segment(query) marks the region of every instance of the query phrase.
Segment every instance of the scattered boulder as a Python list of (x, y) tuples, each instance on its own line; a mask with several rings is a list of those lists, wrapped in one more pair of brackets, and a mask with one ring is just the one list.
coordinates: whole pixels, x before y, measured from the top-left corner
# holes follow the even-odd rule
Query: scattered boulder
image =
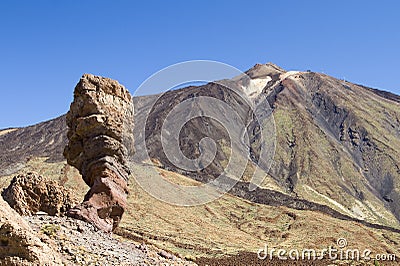
[(18, 175), (13, 178), (10, 184), (2, 193), (4, 200), (8, 202), (9, 205), (21, 215), (28, 216), (35, 214), (38, 212), (44, 212), (50, 215), (62, 215), (67, 211), (78, 203), (78, 200), (73, 196), (72, 191), (62, 186), (58, 185), (56, 181), (46, 178), (35, 173), (29, 173), (25, 175)]
[(55, 252), (45, 243), (40, 240), (25, 220), (17, 213), (0, 197), (0, 265), (49, 265), (61, 265), (61, 260)]
[(79, 170), (84, 180), (90, 189), (85, 197), (84, 202), (69, 211), (69, 216), (92, 223), (102, 230), (109, 232), (116, 228), (121, 219), (125, 208), (128, 191), (127, 182), (130, 171), (127, 165), (127, 159), (133, 152), (133, 107), (132, 98), (128, 91), (115, 80), (92, 75), (84, 74), (76, 86), (74, 93), (74, 100), (71, 105), (66, 119), (69, 130), (67, 135), (69, 142), (64, 151), (67, 162)]

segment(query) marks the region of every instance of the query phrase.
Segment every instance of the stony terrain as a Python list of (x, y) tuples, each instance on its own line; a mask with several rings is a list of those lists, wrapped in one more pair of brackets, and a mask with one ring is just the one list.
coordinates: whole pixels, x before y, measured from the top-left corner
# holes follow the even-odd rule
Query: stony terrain
[[(72, 196), (72, 190), (55, 184), (56, 182), (33, 173), (29, 173), (25, 175), (19, 175), (14, 178), (8, 188), (4, 190), (6, 199), (13, 203), (14, 211), (0, 196), (0, 265), (183, 265), (195, 265), (194, 263), (187, 261), (158, 248), (141, 242), (119, 239), (111, 234), (98, 229), (96, 225), (61, 215), (65, 214), (75, 200), (64, 201)], [(15, 210), (24, 215), (22, 218)], [(53, 200), (54, 206), (50, 206)]]
[(154, 247), (143, 243), (129, 241), (122, 241), (117, 239), (110, 234), (102, 231), (92, 225), (82, 221), (67, 217), (58, 217), (43, 215), (28, 216), (24, 218), (36, 233), (42, 237), (43, 241), (53, 248), (57, 252), (65, 265), (127, 265), (158, 265), (162, 266), (173, 265), (181, 266), (188, 265), (195, 265), (194, 263), (183, 260), (169, 253)]
[[(254, 79), (272, 77), (263, 91), (267, 96), (273, 109), (277, 136), (276, 151), (271, 168), (265, 177), (263, 186), (295, 197), (322, 204), (349, 216), (398, 228), (397, 209), (398, 203), (399, 155), (400, 118), (398, 96), (392, 94), (343, 81), (319, 73), (305, 72), (286, 72), (282, 69), (271, 64), (257, 65), (246, 73)], [(45, 157), (50, 162), (63, 161), (62, 153), (67, 141), (65, 116), (30, 127), (10, 130), (0, 136), (0, 172), (2, 176), (10, 175), (23, 168), (32, 157)], [(196, 173), (185, 173), (169, 164), (157, 143), (158, 133), (150, 131), (146, 141), (150, 153), (162, 166), (200, 181), (209, 180), (214, 174), (218, 173), (226, 160), (226, 146), (231, 142), (225, 138), (225, 134), (215, 123), (211, 132), (205, 131), (210, 121), (193, 120), (184, 129), (195, 141), (207, 133), (217, 141), (217, 159), (200, 176)], [(199, 91), (204, 95), (215, 95), (236, 107), (236, 96), (228, 94), (218, 86), (212, 84), (199, 87), (192, 87), (167, 94), (159, 100), (147, 124), (157, 127), (157, 123), (151, 123), (152, 118), (163, 117), (172, 107), (164, 108), (168, 99), (178, 102), (194, 95)], [(135, 128), (145, 125), (143, 114), (147, 112), (149, 99), (159, 96), (133, 97), (135, 108)], [(196, 154), (200, 151), (191, 141), (183, 140), (181, 148), (185, 154)], [(253, 169), (250, 162), (243, 176), (243, 180), (249, 180)], [(139, 130), (134, 130), (136, 143), (141, 142), (144, 136)], [(136, 160), (140, 162), (141, 147), (139, 145)], [(247, 86), (241, 80), (238, 85)], [(216, 94), (215, 89), (221, 92)]]
[(0, 197), (0, 265), (30, 265), (34, 264), (41, 265), (61, 265), (61, 260), (57, 253), (48, 245), (43, 241), (40, 238), (32, 229), (26, 221), (16, 212)]
[[(264, 181), (261, 187), (283, 193), (281, 197), (281, 204), (297, 205), (296, 199), (322, 204), (333, 210), (354, 218), (393, 227), (399, 227), (400, 163), (400, 102), (397, 96), (333, 78), (323, 74), (308, 72), (288, 72), (272, 64), (255, 66), (245, 73), (252, 79), (238, 77), (230, 81), (230, 87), (242, 87), (245, 94), (249, 89), (252, 98), (257, 102), (258, 97), (266, 96), (273, 111), (276, 137), (275, 154), (270, 169), (266, 168)], [(168, 159), (160, 140), (161, 128), (165, 119), (177, 104), (200, 96), (210, 96), (229, 104), (246, 125), (252, 117), (250, 106), (241, 100), (241, 95), (224, 88), (221, 84), (210, 83), (199, 87), (190, 87), (166, 93), (160, 96), (149, 112), (149, 98), (143, 97), (133, 98), (139, 114), (135, 118), (138, 125), (145, 125), (146, 130), (144, 135), (139, 129), (134, 131), (138, 163), (142, 159), (139, 155), (143, 149), (142, 138), (145, 137), (145, 147), (159, 166), (190, 177), (203, 183), (213, 179), (224, 170), (227, 160), (237, 154), (242, 155), (241, 161), (251, 157), (241, 179), (246, 182), (250, 180), (254, 171), (254, 163), (260, 163), (259, 132), (250, 125), (247, 132), (251, 141), (249, 151), (241, 152), (235, 151), (240, 138), (234, 134), (239, 128), (233, 128), (230, 139), (228, 132), (217, 122), (207, 118), (193, 119), (182, 128), (180, 138), (180, 148), (185, 155), (192, 159), (200, 155), (199, 142), (205, 136), (212, 138), (216, 145), (216, 155), (214, 161), (201, 171), (186, 171)], [(237, 187), (234, 194), (256, 202), (273, 202), (275, 193), (250, 193)], [(190, 108), (191, 112), (209, 112), (210, 105), (194, 102)], [(265, 81), (256, 95), (252, 86), (255, 81)], [(227, 113), (215, 107), (217, 113)], [(146, 117), (141, 116), (146, 112), (150, 114)], [(327, 212), (323, 207), (319, 211)]]
[[(257, 125), (249, 125), (250, 136), (249, 157), (243, 156), (243, 160), (248, 163), (240, 182), (227, 194), (217, 200), (204, 205), (189, 207), (172, 206), (156, 199), (144, 191), (137, 182), (137, 177), (144, 179), (156, 176), (178, 184), (198, 186), (214, 178), (226, 164), (230, 151), (228, 146), (239, 147), (240, 143), (236, 137), (231, 140), (221, 125), (210, 119), (195, 119), (186, 124), (180, 136), (180, 148), (184, 154), (194, 160), (202, 153), (199, 141), (205, 136), (215, 139), (217, 158), (202, 171), (189, 172), (171, 163), (160, 146), (160, 133), (162, 121), (174, 105), (200, 95), (208, 96), (225, 101), (238, 111), (243, 122), (250, 119), (249, 107), (243, 103), (238, 95), (227, 91), (216, 83), (173, 91), (160, 97), (154, 106), (147, 104), (160, 95), (132, 98), (135, 107), (134, 124), (135, 161), (129, 166), (132, 173), (128, 182), (129, 193), (126, 208), (116, 233), (123, 241), (153, 245), (181, 257), (194, 260), (201, 265), (244, 265), (262, 263), (254, 260), (254, 253), (265, 244), (280, 248), (320, 248), (335, 244), (338, 238), (345, 237), (352, 248), (370, 248), (376, 253), (400, 254), (399, 214), (400, 168), (400, 105), (399, 96), (333, 78), (323, 74), (308, 72), (288, 72), (272, 64), (254, 66), (247, 73), (251, 80), (238, 77), (229, 81), (255, 101), (262, 95), (266, 96), (271, 106), (276, 127), (276, 148), (271, 168), (264, 172), (266, 178), (257, 189), (250, 191), (248, 186), (257, 160), (261, 160)], [(82, 199), (88, 189), (80, 174), (61, 157), (67, 141), (65, 116), (56, 119), (26, 128), (5, 130), (0, 132), (0, 186), (7, 187), (14, 175), (35, 171), (50, 178), (63, 186), (73, 188), (78, 198)], [(151, 162), (142, 160), (143, 146), (138, 144), (144, 142), (151, 156)], [(201, 103), (192, 106), (193, 112), (201, 112), (210, 107)], [(143, 127), (147, 128), (146, 135), (138, 129)], [(389, 262), (379, 265), (397, 265)], [(144, 116), (149, 110), (151, 115)]]

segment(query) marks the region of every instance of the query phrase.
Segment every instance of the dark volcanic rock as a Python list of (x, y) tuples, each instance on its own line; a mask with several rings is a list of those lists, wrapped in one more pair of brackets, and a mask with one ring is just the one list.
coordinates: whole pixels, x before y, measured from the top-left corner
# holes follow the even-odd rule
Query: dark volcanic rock
[(24, 167), (26, 163), (30, 158), (39, 157), (48, 157), (47, 162), (59, 162), (64, 160), (62, 152), (67, 142), (67, 129), (65, 121), (65, 115), (51, 120), (27, 127), (9, 130), (11, 131), (6, 134), (0, 134), (0, 176), (10, 175), (15, 173)]
[(21, 175), (15, 176), (8, 187), (2, 193), (3, 198), (9, 203), (9, 205), (21, 215), (28, 216), (41, 211), (45, 212), (50, 215), (61, 215), (78, 203), (78, 200), (73, 195), (71, 190), (59, 185), (54, 181), (38, 175), (34, 173), (29, 173), (26, 175)]
[(68, 135), (69, 142), (64, 152), (68, 162), (79, 170), (85, 182), (91, 187), (86, 195), (83, 203), (70, 211), (69, 215), (76, 218), (91, 222), (101, 229), (107, 231), (113, 230), (118, 224), (124, 211), (128, 191), (127, 184), (128, 176), (130, 172), (127, 166), (127, 156), (133, 152), (133, 107), (131, 95), (122, 85), (111, 79), (85, 74), (76, 86), (74, 94), (74, 100), (67, 115)]
[[(399, 96), (361, 86), (310, 71), (289, 73), (273, 65), (257, 65), (245, 73), (252, 79), (270, 78), (265, 87), (249, 94), (255, 96), (260, 93), (266, 96), (271, 106), (276, 124), (277, 141), (274, 161), (268, 173), (272, 181), (294, 201), (309, 200), (322, 205), (326, 205), (347, 215), (375, 223), (399, 226), (394, 216), (400, 219), (400, 196), (399, 192), (400, 176), (400, 127)], [(232, 128), (231, 137), (220, 124), (205, 116), (193, 118), (181, 128), (178, 147), (186, 157), (193, 160), (201, 158), (200, 141), (206, 137), (213, 139), (216, 145), (215, 159), (201, 171), (189, 171), (169, 161), (163, 149), (160, 132), (168, 114), (181, 102), (193, 99), (193, 104), (189, 106), (190, 112), (200, 114), (210, 110), (215, 114), (225, 115), (220, 109), (194, 101), (199, 96), (213, 97), (230, 105), (239, 115), (241, 122), (247, 124), (251, 118), (250, 108), (235, 94), (214, 83), (210, 83), (204, 86), (183, 88), (160, 95), (134, 97), (135, 113), (135, 161), (141, 164), (146, 158), (140, 154), (149, 155), (160, 167), (189, 176), (203, 182), (208, 182), (223, 171), (227, 161), (241, 142), (239, 128)], [(101, 122), (108, 115), (93, 109), (99, 101), (97, 95), (92, 102), (91, 96), (83, 96), (78, 92), (79, 103), (75, 103), (76, 117), (82, 122), (74, 122), (76, 133), (70, 132), (69, 161), (79, 169), (90, 186), (97, 184), (89, 172), (94, 170), (101, 174), (102, 170), (95, 162), (111, 165), (115, 169), (109, 171), (118, 176), (124, 176), (125, 171), (120, 163), (124, 149), (119, 149), (120, 138), (110, 129)], [(56, 119), (30, 127), (0, 132), (0, 176), (9, 175), (22, 168), (29, 157), (48, 157), (54, 161), (60, 160), (60, 154), (66, 141), (65, 115)], [(259, 141), (257, 127), (250, 125), (247, 129), (251, 144), (244, 160), (256, 162), (260, 157), (257, 145)], [(266, 198), (260, 198), (260, 193), (241, 191), (237, 195), (267, 204), (273, 204)], [(252, 87), (249, 80), (232, 79), (242, 88)], [(292, 207), (292, 202), (278, 196), (275, 202)], [(344, 207), (339, 209), (331, 202), (321, 198), (318, 194), (328, 197)], [(87, 81), (94, 94), (103, 92)], [(250, 166), (245, 172), (251, 178), (252, 171)], [(106, 148), (99, 153), (99, 146), (104, 144)], [(115, 97), (115, 101), (120, 101), (120, 97)], [(271, 198), (281, 194), (271, 194)], [(306, 204), (304, 208), (311, 208)], [(104, 188), (95, 188), (99, 191)]]
[[(159, 97), (150, 110), (148, 117), (143, 118), (139, 116), (136, 121), (145, 125), (145, 135), (146, 150), (150, 157), (158, 160), (164, 168), (172, 170), (189, 176), (201, 182), (207, 182), (219, 176), (224, 170), (224, 162), (228, 162), (230, 154), (224, 152), (224, 148), (233, 146), (237, 147), (241, 147), (241, 125), (247, 125), (252, 110), (249, 105), (243, 100), (242, 96), (231, 89), (216, 83), (211, 83), (206, 85), (198, 87), (189, 87), (181, 90), (168, 92)], [(166, 147), (170, 147), (168, 141), (162, 141), (162, 129), (167, 124), (166, 119), (173, 109), (184, 101), (188, 102), (190, 111), (184, 112), (177, 112), (170, 121), (187, 121), (179, 132), (175, 132), (172, 134), (179, 134), (179, 148), (187, 158), (194, 160), (200, 158), (201, 154), (201, 150), (200, 141), (207, 136), (215, 142), (216, 148), (215, 156), (211, 163), (206, 167), (198, 166), (203, 170), (195, 171), (187, 171), (183, 166), (178, 163), (171, 162), (165, 151)], [(221, 118), (220, 120), (228, 120), (226, 115), (227, 111), (224, 106), (212, 106), (206, 101), (202, 102), (190, 101), (191, 99), (198, 97), (209, 97), (223, 102), (232, 107), (235, 111), (239, 120), (232, 123), (231, 128), (227, 128), (214, 117)], [(209, 111), (210, 117), (203, 115), (204, 111)], [(237, 156), (247, 156), (246, 150)], [(188, 119), (188, 117), (195, 113), (197, 117)], [(135, 134), (141, 133), (138, 129)], [(137, 136), (138, 139), (143, 136)]]

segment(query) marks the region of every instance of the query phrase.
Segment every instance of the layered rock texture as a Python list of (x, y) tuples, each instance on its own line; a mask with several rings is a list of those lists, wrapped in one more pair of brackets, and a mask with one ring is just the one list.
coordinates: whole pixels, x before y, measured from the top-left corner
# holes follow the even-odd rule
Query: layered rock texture
[(80, 172), (84, 180), (90, 189), (84, 198), (84, 202), (70, 211), (68, 215), (93, 223), (99, 228), (105, 231), (111, 231), (116, 228), (124, 212), (128, 191), (127, 182), (130, 171), (127, 165), (127, 159), (133, 152), (133, 107), (131, 95), (122, 85), (111, 79), (85, 74), (76, 86), (74, 93), (74, 100), (67, 115), (68, 135), (69, 142), (64, 151), (64, 155), (70, 165), (75, 166)]
[[(276, 144), (272, 166), (264, 172), (265, 178), (258, 188), (252, 191), (248, 190), (254, 167), (260, 158), (257, 127), (248, 127), (248, 133), (251, 144), (242, 158), (248, 163), (240, 182), (222, 198), (204, 205), (187, 208), (172, 206), (155, 199), (142, 190), (132, 178), (126, 211), (116, 233), (120, 232), (133, 239), (144, 239), (166, 249), (187, 255), (206, 256), (219, 256), (244, 249), (253, 253), (266, 243), (278, 247), (318, 248), (335, 245), (338, 238), (346, 237), (351, 248), (370, 249), (376, 253), (387, 252), (398, 254), (400, 239), (400, 169), (400, 96), (366, 87), (318, 73), (307, 71), (286, 71), (272, 64), (255, 66), (246, 72), (250, 79), (235, 78), (230, 81), (254, 102), (263, 96), (269, 100), (276, 127)], [(69, 127), (69, 145), (66, 152), (69, 163), (78, 168), (87, 184), (93, 187), (77, 210), (75, 215), (109, 230), (120, 216), (104, 215), (114, 208), (122, 211), (126, 194), (125, 178), (128, 172), (125, 167), (124, 155), (133, 151), (130, 145), (134, 136), (136, 153), (131, 168), (135, 176), (150, 180), (152, 172), (172, 182), (198, 186), (213, 179), (224, 170), (227, 161), (240, 141), (235, 127), (231, 136), (217, 121), (207, 117), (198, 117), (185, 124), (179, 134), (179, 148), (186, 157), (193, 160), (200, 157), (205, 147), (200, 145), (202, 138), (209, 137), (215, 141), (216, 158), (201, 171), (189, 171), (170, 161), (163, 148), (160, 135), (163, 123), (178, 104), (199, 96), (212, 97), (228, 104), (246, 125), (251, 119), (250, 105), (246, 105), (239, 94), (233, 93), (214, 83), (171, 91), (162, 95), (143, 96), (133, 98), (135, 108), (133, 133), (120, 133), (118, 138), (112, 132), (116, 129), (120, 132), (133, 130), (125, 125), (133, 122), (122, 106), (131, 110), (129, 100), (103, 91), (117, 82), (85, 75), (77, 86), (74, 102), (68, 115), (30, 127), (0, 131), (0, 175), (10, 179), (12, 174), (30, 167), (38, 167), (30, 157), (46, 160), (40, 167), (61, 169), (64, 162), (62, 157), (63, 143), (68, 143), (66, 119)], [(226, 114), (216, 107), (198, 102), (189, 106), (190, 112)], [(83, 187), (79, 175), (70, 170), (63, 179)], [(139, 155), (145, 153), (146, 148), (153, 165)], [(54, 180), (60, 180), (59, 171), (52, 171)]]
[[(216, 155), (213, 161), (201, 171), (187, 171), (169, 160), (161, 142), (161, 136), (163, 125), (169, 115), (179, 103), (201, 96), (213, 97), (226, 103), (237, 113), (242, 123), (251, 125), (253, 119), (245, 102), (235, 93), (213, 82), (202, 86), (185, 88), (160, 95), (134, 98), (134, 102), (137, 113), (135, 118), (136, 124), (146, 126), (145, 136), (135, 129), (135, 142), (141, 143), (143, 138), (149, 155), (162, 168), (185, 175), (204, 183), (222, 173), (231, 154), (243, 154), (243, 160), (250, 158), (248, 165), (242, 177), (243, 183), (239, 183), (230, 193), (255, 202), (276, 205), (284, 205), (301, 209), (315, 209), (325, 212), (322, 205), (353, 218), (398, 227), (400, 219), (400, 140), (400, 102), (399, 97), (390, 93), (372, 89), (318, 73), (297, 71), (286, 71), (272, 63), (256, 65), (245, 73), (249, 78), (238, 77), (231, 80), (237, 86), (255, 103), (264, 96), (268, 100), (274, 117), (276, 133), (275, 154), (270, 168), (265, 170), (265, 179), (258, 189), (252, 192), (247, 189), (254, 170), (253, 165), (260, 162), (260, 132), (249, 127), (247, 131), (250, 141), (250, 147), (246, 153), (238, 152), (236, 142), (241, 141), (234, 127), (230, 138), (226, 131), (217, 121), (204, 116), (193, 119), (184, 125), (179, 136), (180, 151), (190, 159), (198, 158), (201, 153), (200, 140), (206, 137), (212, 138), (216, 145)], [(190, 112), (209, 113), (210, 106), (193, 101)], [(148, 106), (149, 97), (159, 97), (154, 105)], [(137, 154), (141, 154), (143, 147), (137, 147)], [(148, 117), (141, 117), (150, 108)], [(218, 110), (219, 106), (213, 106), (213, 111)], [(307, 203), (308, 207), (302, 205), (304, 199)], [(227, 117), (225, 112), (218, 112)], [(135, 156), (140, 163), (141, 158)], [(314, 203), (322, 204), (317, 207)]]
[(10, 184), (2, 193), (3, 198), (7, 201), (9, 205), (21, 215), (28, 216), (36, 213), (40, 211), (45, 212), (50, 215), (62, 215), (67, 211), (78, 203), (71, 190), (57, 184), (57, 182), (48, 178), (46, 178), (34, 173), (29, 173), (25, 175), (18, 175), (13, 178)]

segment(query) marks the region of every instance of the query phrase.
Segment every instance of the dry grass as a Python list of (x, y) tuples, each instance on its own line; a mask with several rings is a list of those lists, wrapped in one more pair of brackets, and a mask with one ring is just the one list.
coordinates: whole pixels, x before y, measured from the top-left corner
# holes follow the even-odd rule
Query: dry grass
[[(267, 244), (271, 247), (284, 248), (311, 248), (322, 249), (335, 244), (337, 239), (343, 237), (347, 239), (350, 247), (362, 249), (368, 248), (376, 252), (398, 252), (398, 244), (392, 243), (400, 243), (400, 238), (399, 234), (369, 228), (354, 222), (339, 220), (318, 212), (293, 210), (285, 207), (274, 207), (257, 204), (227, 194), (219, 199), (205, 205), (190, 207), (178, 207), (160, 201), (149, 195), (131, 178), (130, 185), (130, 195), (128, 199), (128, 209), (125, 214), (120, 225), (122, 231), (127, 232), (136, 239), (141, 239), (162, 248), (184, 256), (219, 256), (227, 254), (235, 254), (240, 251), (256, 252), (260, 248)], [(163, 175), (175, 176), (173, 180), (181, 184), (189, 184), (186, 177), (162, 170)]]
[[(227, 194), (219, 199), (207, 204), (193, 207), (178, 207), (160, 201), (147, 194), (131, 177), (130, 182), (130, 194), (128, 198), (128, 207), (121, 222), (119, 233), (135, 241), (144, 241), (185, 257), (216, 257), (228, 254), (236, 254), (241, 251), (255, 252), (266, 244), (270, 247), (281, 248), (311, 248), (322, 249), (330, 245), (335, 246), (336, 240), (341, 237), (346, 238), (349, 244), (349, 248), (370, 249), (374, 252), (399, 253), (400, 234), (381, 230), (372, 229), (354, 222), (339, 220), (318, 212), (293, 210), (285, 207), (274, 207), (257, 204)], [(22, 172), (35, 171), (62, 182), (65, 186), (73, 188), (77, 195), (83, 196), (87, 189), (78, 172), (73, 168), (66, 170), (65, 163), (44, 163), (45, 158), (38, 158), (30, 161)], [(184, 185), (196, 185), (196, 182), (181, 175), (161, 169), (157, 169), (162, 177), (171, 182)], [(136, 173), (147, 174), (146, 168), (136, 164)], [(6, 186), (11, 177), (0, 178), (2, 188)]]
[(81, 176), (78, 171), (74, 168), (69, 166), (66, 162), (56, 163), (50, 163), (46, 162), (47, 158), (33, 158), (28, 161), (23, 169), (12, 175), (0, 177), (0, 190), (8, 186), (12, 178), (16, 175), (21, 174), (25, 174), (31, 172), (35, 172), (40, 175), (48, 177), (54, 180), (58, 181), (59, 184), (72, 189), (77, 197), (82, 199), (88, 190), (88, 186), (84, 182)]
[[(321, 128), (318, 122), (311, 118), (308, 110), (300, 107), (306, 104), (299, 103), (304, 99), (296, 98), (294, 89), (286, 89), (280, 94), (275, 106), (274, 116), (276, 124), (277, 140), (276, 154), (274, 159), (281, 168), (276, 177), (284, 187), (291, 163), (296, 166), (296, 184), (294, 191), (297, 195), (307, 200), (324, 204), (335, 210), (354, 217), (365, 219), (373, 223), (377, 223), (399, 228), (398, 220), (387, 208), (379, 197), (372, 191), (363, 171), (363, 165), (358, 166), (349, 151), (344, 147), (344, 143), (337, 140), (337, 136), (325, 129)], [(400, 140), (395, 138), (395, 134), (382, 126), (390, 124), (387, 117), (389, 113), (393, 117), (400, 117), (400, 110), (395, 103), (377, 99), (377, 97), (356, 86), (352, 86), (352, 90), (343, 91), (339, 89), (341, 85), (335, 80), (328, 80), (332, 85), (319, 85), (318, 89), (331, 97), (339, 107), (352, 111), (359, 119), (358, 124), (366, 128), (377, 143), (382, 156), (374, 159), (381, 169), (390, 171), (394, 179), (394, 185), (400, 192), (400, 185), (393, 161), (400, 161), (398, 150), (382, 145), (389, 142), (391, 147), (400, 147)], [(357, 199), (356, 193), (362, 194), (362, 198)], [(295, 139), (295, 144), (292, 148), (288, 147)], [(308, 89), (300, 95), (307, 95)], [(301, 85), (301, 80), (296, 82)]]

